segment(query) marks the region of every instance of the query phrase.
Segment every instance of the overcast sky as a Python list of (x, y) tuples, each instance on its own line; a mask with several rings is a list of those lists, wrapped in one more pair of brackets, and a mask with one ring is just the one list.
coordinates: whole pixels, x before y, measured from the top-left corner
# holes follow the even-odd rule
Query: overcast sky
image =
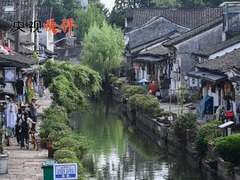
[(114, 5), (114, 1), (116, 0), (99, 0), (104, 4), (105, 4), (106, 7), (111, 11)]

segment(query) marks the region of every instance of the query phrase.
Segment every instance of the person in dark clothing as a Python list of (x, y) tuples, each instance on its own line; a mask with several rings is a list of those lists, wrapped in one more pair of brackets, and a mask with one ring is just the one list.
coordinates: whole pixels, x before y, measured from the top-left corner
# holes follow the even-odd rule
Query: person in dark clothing
[(24, 82), (22, 78), (20, 77), (19, 77), (16, 82), (15, 84), (16, 86), (17, 96), (18, 104), (20, 107), (20, 105), (24, 100)]
[(24, 82), (21, 78), (18, 78), (16, 82), (16, 87), (17, 95), (22, 95), (23, 94)]
[[(34, 122), (37, 122), (37, 109), (41, 106), (37, 104), (36, 103), (37, 99), (36, 98), (32, 98), (32, 101), (30, 105), (29, 105), (31, 117)], [(32, 129), (32, 131), (36, 131), (35, 126), (35, 124), (33, 124)]]
[(22, 111), (21, 109), (18, 109), (17, 118), (16, 127), (15, 125), (16, 129), (15, 127), (15, 133), (18, 145), (19, 143), (20, 145), (21, 139), (21, 133), (19, 132), (21, 128), (20, 121), (21, 120), (22, 121), (23, 120), (23, 116)]
[[(20, 120), (21, 130), (21, 149), (26, 146), (27, 149), (29, 149), (29, 131), (32, 125), (32, 124), (36, 124), (36, 122), (34, 122), (28, 117), (28, 113), (26, 112), (24, 112), (24, 116), (23, 120)], [(25, 145), (24, 143), (25, 141)]]

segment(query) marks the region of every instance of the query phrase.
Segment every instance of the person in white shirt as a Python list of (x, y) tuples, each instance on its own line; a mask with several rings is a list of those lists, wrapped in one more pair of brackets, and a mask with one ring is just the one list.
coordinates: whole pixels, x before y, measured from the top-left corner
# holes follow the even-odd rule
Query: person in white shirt
[(6, 108), (6, 132), (7, 140), (8, 140), (7, 144), (9, 147), (11, 143), (10, 140), (11, 137), (14, 137), (14, 130), (16, 123), (17, 118), (17, 114), (18, 108), (16, 104), (14, 103), (12, 98), (9, 98), (9, 101)]

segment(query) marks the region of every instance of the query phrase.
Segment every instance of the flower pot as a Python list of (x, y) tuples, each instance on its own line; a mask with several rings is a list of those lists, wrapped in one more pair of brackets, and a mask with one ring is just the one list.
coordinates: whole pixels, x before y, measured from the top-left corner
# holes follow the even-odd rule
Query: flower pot
[(42, 142), (40, 143), (41, 147), (42, 148), (46, 149), (47, 147), (46, 146), (46, 142)]
[(57, 150), (52, 148), (54, 147), (49, 147), (48, 150), (48, 158), (53, 158), (54, 152)]
[(8, 170), (9, 156), (6, 154), (0, 154), (0, 174), (8, 174)]
[(46, 143), (46, 147), (48, 150), (51, 146), (52, 148), (52, 142), (51, 141), (47, 141)]

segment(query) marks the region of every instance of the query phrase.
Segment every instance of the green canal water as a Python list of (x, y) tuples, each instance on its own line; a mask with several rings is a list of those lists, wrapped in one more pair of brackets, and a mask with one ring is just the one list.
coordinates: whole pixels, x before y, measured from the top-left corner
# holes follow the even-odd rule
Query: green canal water
[(125, 118), (120, 116), (120, 113), (115, 102), (105, 100), (107, 99), (92, 103), (91, 111), (86, 113), (87, 114), (83, 117), (77, 114), (74, 115), (73, 120), (73, 124), (76, 131), (88, 137), (92, 142), (91, 148), (85, 160), (84, 165), (88, 172), (88, 176), (87, 179), (106, 180), (212, 180), (219, 179), (208, 174), (198, 166), (197, 162), (182, 152), (171, 147), (164, 142), (159, 141), (158, 146), (149, 139), (143, 134), (128, 124), (128, 120)]

